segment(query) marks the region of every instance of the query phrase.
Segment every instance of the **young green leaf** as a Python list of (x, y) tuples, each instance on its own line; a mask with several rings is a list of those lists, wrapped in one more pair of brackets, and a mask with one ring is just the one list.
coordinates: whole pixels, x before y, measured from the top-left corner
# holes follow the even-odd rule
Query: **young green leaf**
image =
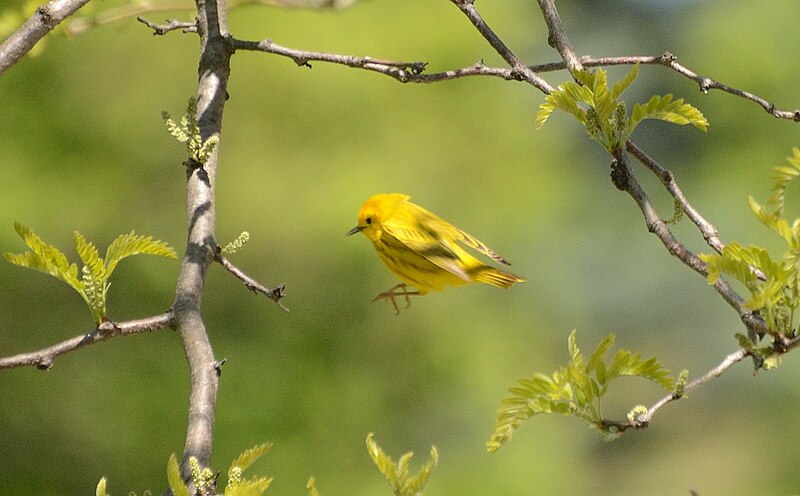
[(499, 409), (495, 430), (487, 444), (487, 451), (495, 452), (509, 439), (517, 427), (530, 418), (540, 414), (555, 413), (577, 417), (599, 430), (610, 439), (617, 438), (621, 432), (615, 431), (602, 418), (602, 400), (612, 380), (624, 376), (637, 376), (652, 381), (668, 391), (672, 391), (676, 385), (667, 370), (654, 358), (643, 360), (640, 355), (619, 349), (610, 363), (606, 363), (606, 355), (614, 343), (614, 336), (610, 334), (603, 339), (587, 359), (578, 349), (575, 331), (571, 331), (568, 340), (570, 362), (553, 373), (550, 377), (537, 373), (531, 378), (518, 379), (518, 385), (508, 388), (512, 396), (502, 400), (503, 408)]
[(248, 480), (243, 480), (233, 485), (227, 485), (224, 492), (224, 496), (262, 496), (267, 490), (272, 482), (271, 478), (255, 478)]
[(98, 483), (97, 487), (96, 488), (96, 496), (109, 496), (106, 491), (106, 478), (102, 477)]
[(315, 479), (311, 476), (307, 482), (307, 483), (306, 487), (308, 491), (308, 496), (320, 496), (315, 484)]
[(97, 325), (106, 320), (106, 302), (109, 285), (108, 279), (121, 259), (136, 254), (149, 254), (176, 259), (175, 251), (164, 242), (154, 240), (150, 237), (137, 236), (134, 232), (119, 236), (107, 250), (105, 261), (100, 257), (96, 247), (78, 232), (74, 232), (74, 239), (76, 250), (83, 263), (79, 279), (77, 264), (69, 264), (64, 254), (55, 247), (45, 243), (30, 228), (17, 221), (14, 228), (30, 250), (21, 254), (5, 253), (5, 258), (13, 264), (43, 272), (63, 281), (78, 292), (89, 308)]
[(240, 473), (246, 470), (256, 461), (270, 450), (272, 446), (272, 443), (264, 443), (249, 449), (240, 454), (231, 464), (228, 471), (228, 477), (230, 480), (232, 471), (236, 468), (239, 468)]
[(611, 93), (611, 97), (615, 100), (619, 100), (618, 99), (636, 79), (638, 77), (639, 69), (639, 65), (638, 63), (633, 66), (631, 71), (623, 78), (617, 81), (614, 85)]
[(366, 438), (367, 449), (373, 461), (379, 470), (383, 474), (396, 496), (420, 496), (429, 479), (432, 472), (438, 462), (438, 452), (435, 447), (431, 447), (431, 460), (414, 476), (409, 477), (409, 464), (414, 452), (408, 452), (402, 455), (396, 465), (392, 460), (375, 442), (371, 432)]
[(168, 485), (173, 496), (189, 496), (189, 491), (182, 478), (180, 472), (180, 468), (174, 453), (173, 453), (168, 460), (167, 473)]
[(682, 98), (674, 101), (671, 93), (663, 96), (654, 96), (644, 105), (638, 103), (634, 105), (631, 117), (629, 121), (629, 129), (627, 134), (630, 136), (637, 125), (646, 119), (656, 119), (681, 125), (690, 124), (705, 132), (710, 124), (701, 112), (690, 104), (684, 102)]

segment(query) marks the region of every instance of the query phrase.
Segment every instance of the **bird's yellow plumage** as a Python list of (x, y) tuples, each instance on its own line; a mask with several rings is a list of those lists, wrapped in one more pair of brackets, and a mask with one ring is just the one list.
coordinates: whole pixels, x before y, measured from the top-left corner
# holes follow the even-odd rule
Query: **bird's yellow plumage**
[[(457, 286), (472, 283), (485, 283), (500, 287), (507, 288), (525, 279), (486, 265), (465, 250), (464, 245), (505, 265), (509, 263), (477, 239), (423, 208), (409, 201), (410, 196), (396, 193), (374, 195), (364, 203), (359, 212), (357, 226), (346, 234), (351, 235), (360, 232), (370, 239), (382, 261), (403, 283), (380, 295), (375, 300), (387, 298), (394, 302), (395, 296), (423, 295), (432, 290), (441, 290), (448, 286)], [(417, 288), (416, 292), (406, 291), (406, 284)]]

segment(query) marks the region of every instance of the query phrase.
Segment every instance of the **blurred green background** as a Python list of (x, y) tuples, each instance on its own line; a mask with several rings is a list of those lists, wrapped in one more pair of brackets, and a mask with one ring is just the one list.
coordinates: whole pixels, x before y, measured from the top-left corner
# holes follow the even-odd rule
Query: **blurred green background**
[[(223, 244), (246, 229), (252, 240), (232, 261), (266, 285), (286, 282), (288, 314), (250, 292), (218, 266), (211, 267), (203, 309), (216, 356), (227, 360), (220, 384), (213, 464), (222, 471), (240, 451), (266, 440), (276, 445), (251, 471), (276, 477), (269, 494), (303, 495), (310, 475), (324, 496), (391, 494), (363, 447), (368, 431), (393, 457), (412, 449), (421, 460), (435, 444), (442, 456), (425, 495), (543, 495), (740, 494), (797, 494), (800, 483), (794, 460), (800, 436), (796, 424), (798, 359), (791, 355), (778, 370), (753, 377), (750, 365), (742, 364), (687, 398), (662, 410), (651, 427), (609, 443), (570, 417), (537, 418), (523, 425), (497, 454), (487, 455), (484, 444), (494, 427), (496, 409), (517, 377), (551, 371), (567, 361), (566, 338), (573, 327), (587, 352), (608, 332), (616, 332), (618, 346), (658, 356), (671, 370), (702, 374), (735, 349), (739, 320), (702, 278), (672, 259), (646, 228), (634, 203), (609, 183), (608, 158), (574, 121), (561, 113), (536, 132), (533, 121), (543, 95), (522, 84), (481, 77), (431, 85), (403, 85), (381, 75), (320, 63), (300, 69), (290, 60), (265, 54), (239, 53), (233, 59), (218, 178), (218, 239)], [(133, 229), (169, 242), (182, 252), (185, 234), (184, 151), (163, 128), (160, 111), (180, 115), (196, 89), (197, 37), (175, 33), (159, 38), (131, 19), (71, 37), (51, 36), (41, 56), (22, 60), (0, 80), (0, 251), (23, 251), (11, 224), (18, 219), (73, 256), (71, 236), (76, 229), (103, 248), (117, 235)], [(28, 368), (0, 372), (0, 486), (5, 494), (92, 494), (99, 478), (107, 475), (111, 494), (163, 490), (167, 457), (183, 448), (188, 390), (187, 368), (178, 335), (164, 331), (105, 342), (62, 357), (48, 373)], [(668, 2), (644, 1), (558, 2), (562, 17), (578, 53), (598, 56), (672, 53), (693, 70), (765, 97), (783, 109), (799, 107), (796, 2)], [(752, 103), (717, 92), (702, 96), (696, 85), (661, 67), (644, 67), (628, 101), (643, 100), (655, 93), (673, 93), (700, 107), (712, 124), (709, 132), (650, 122), (638, 129), (636, 141), (673, 172), (693, 204), (719, 228), (722, 240), (779, 246), (747, 211), (747, 194), (766, 200), (772, 172), (799, 143), (795, 124), (771, 118)], [(293, 48), (428, 62), (430, 72), (501, 60), (448, 0), (366, 0), (336, 13), (247, 6), (230, 13), (231, 30), (239, 39), (270, 39)], [(484, 240), (529, 280), (507, 291), (475, 285), (418, 298), (396, 317), (389, 304), (369, 300), (395, 283), (365, 238), (346, 238), (362, 202), (373, 193), (398, 191)], [(90, 315), (77, 295), (57, 280), (1, 262), (0, 356), (32, 351), (92, 329)], [(120, 321), (163, 312), (172, 303), (177, 262), (136, 256), (120, 265), (112, 281), (108, 316)], [(476, 4), (492, 27), (528, 63), (557, 60), (534, 1), (508, 0)], [(633, 380), (621, 383), (606, 405), (606, 416), (621, 419), (630, 408), (661, 397), (656, 385)], [(665, 218), (671, 215), (671, 202), (643, 171), (639, 173)], [(709, 250), (686, 219), (675, 230), (696, 252)], [(118, 0), (94, 4), (93, 15), (120, 5)], [(561, 72), (544, 75), (554, 85), (568, 77)], [(148, 14), (156, 22), (176, 13)], [(610, 69), (612, 79), (629, 69)]]

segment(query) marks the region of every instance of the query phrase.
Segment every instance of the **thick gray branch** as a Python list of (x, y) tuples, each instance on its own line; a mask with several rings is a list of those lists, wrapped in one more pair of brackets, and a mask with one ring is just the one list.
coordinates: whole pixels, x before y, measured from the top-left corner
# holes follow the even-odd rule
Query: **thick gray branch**
[(38, 42), (42, 38), (61, 22), (86, 4), (90, 0), (52, 0), (47, 4), (38, 8), (32, 16), (16, 31), (0, 45), (0, 75), (4, 74), (7, 70), (34, 47)]
[[(201, 314), (201, 305), (207, 269), (214, 260), (216, 252), (215, 231), (215, 181), (220, 146), (216, 146), (208, 160), (203, 165), (190, 159), (187, 163), (187, 200), (188, 234), (187, 245), (179, 273), (173, 310), (177, 329), (181, 336), (190, 371), (190, 394), (187, 431), (182, 462), (182, 474), (193, 492), (188, 461), (190, 457), (196, 458), (202, 467), (208, 467), (212, 450), (219, 371)], [(197, 0), (197, 30), (200, 37), (200, 57), (198, 69), (197, 118), (200, 133), (204, 141), (213, 136), (220, 136), (224, 106), (227, 96), (226, 89), (230, 72), (230, 50), (227, 41), (226, 0)]]

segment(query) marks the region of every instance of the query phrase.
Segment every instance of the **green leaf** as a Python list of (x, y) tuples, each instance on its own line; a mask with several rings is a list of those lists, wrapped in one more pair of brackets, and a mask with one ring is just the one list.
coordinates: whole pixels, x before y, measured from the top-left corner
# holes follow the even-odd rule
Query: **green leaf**
[(22, 223), (16, 221), (14, 225), (16, 231), (31, 251), (20, 254), (5, 253), (4, 256), (13, 264), (39, 271), (60, 279), (81, 293), (83, 285), (77, 275), (78, 270), (75, 264), (69, 264), (64, 254), (54, 246), (46, 244), (35, 233)]
[(409, 476), (409, 464), (414, 452), (408, 452), (402, 455), (396, 465), (392, 460), (375, 442), (372, 433), (367, 436), (366, 443), (369, 454), (375, 464), (387, 480), (396, 496), (417, 496), (421, 494), (430, 477), (432, 471), (438, 462), (438, 452), (435, 447), (431, 447), (431, 460), (422, 468), (418, 474), (412, 477)]
[(174, 453), (169, 458), (167, 469), (167, 477), (170, 490), (173, 496), (189, 496), (189, 491), (181, 476), (180, 469), (177, 459)]
[(76, 250), (82, 261), (86, 269), (94, 280), (102, 281), (106, 278), (104, 262), (99, 256), (98, 251), (92, 243), (87, 241), (77, 230), (73, 234)]
[(231, 479), (232, 471), (236, 468), (240, 469), (240, 473), (246, 470), (256, 461), (270, 450), (272, 446), (272, 443), (263, 443), (247, 450), (241, 453), (231, 464), (228, 470), (228, 479)]
[(176, 258), (175, 251), (165, 243), (158, 241), (153, 241), (152, 237), (137, 236), (133, 231), (129, 234), (120, 236), (108, 248), (105, 261), (100, 257), (94, 244), (88, 241), (76, 230), (73, 234), (76, 250), (83, 263), (80, 279), (76, 263), (69, 264), (64, 254), (55, 247), (44, 243), (30, 228), (17, 221), (14, 228), (30, 250), (21, 254), (5, 253), (5, 258), (13, 264), (43, 272), (63, 281), (79, 293), (89, 308), (97, 325), (106, 320), (106, 298), (109, 285), (107, 281), (114, 269), (121, 259), (139, 253)]
[(655, 95), (644, 105), (636, 103), (629, 121), (629, 129), (626, 135), (630, 136), (637, 125), (642, 121), (646, 119), (657, 119), (681, 125), (690, 124), (703, 131), (707, 130), (709, 123), (700, 111), (688, 103), (683, 103), (683, 99), (673, 100), (671, 93), (663, 96), (659, 96)]
[(775, 209), (775, 215), (779, 217), (783, 215), (786, 194), (789, 184), (800, 175), (800, 148), (795, 147), (793, 150), (793, 157), (787, 157), (790, 166), (778, 167), (774, 169), (775, 174), (773, 178), (773, 182), (772, 195), (767, 203)]
[(592, 87), (592, 101), (591, 105), (597, 112), (600, 122), (604, 124), (605, 129), (608, 125), (616, 108), (617, 104), (616, 100), (612, 97), (609, 91), (606, 71), (602, 69), (598, 69)]
[(574, 329), (568, 339), (569, 363), (549, 376), (537, 373), (533, 377), (519, 379), (517, 385), (509, 388), (511, 396), (502, 400), (503, 407), (499, 409), (494, 432), (486, 444), (488, 452), (496, 452), (522, 423), (536, 415), (554, 413), (576, 417), (613, 438), (619, 437), (601, 417), (602, 406), (601, 401), (612, 379), (624, 376), (637, 376), (654, 382), (669, 391), (674, 391), (675, 384), (668, 371), (654, 358), (643, 360), (640, 355), (619, 349), (610, 364), (606, 364), (606, 355), (614, 343), (614, 335), (610, 334), (601, 341), (587, 360), (578, 348)]
[(555, 109), (558, 109), (573, 115), (581, 122), (585, 122), (586, 118), (585, 111), (578, 106), (577, 101), (585, 101), (586, 94), (588, 90), (572, 82), (567, 82), (560, 86), (557, 90), (554, 90), (545, 98), (545, 102), (540, 105), (540, 109), (537, 115), (536, 124), (537, 128), (541, 128)]
[(403, 486), (403, 494), (411, 496), (421, 494), (438, 462), (438, 452), (435, 446), (432, 446), (430, 452), (431, 458), (416, 476), (411, 477), (406, 480)]
[(108, 496), (106, 490), (106, 478), (102, 477), (98, 483), (97, 487), (96, 488), (96, 496)]
[(611, 93), (611, 97), (616, 101), (629, 86), (635, 81), (638, 76), (639, 70), (639, 65), (637, 62), (633, 67), (631, 71), (623, 78), (619, 80), (615, 83)]
[(272, 482), (272, 478), (253, 478), (253, 479), (241, 481), (234, 485), (230, 485), (226, 486), (224, 493), (225, 496), (262, 496), (267, 490)]
[(158, 240), (153, 240), (152, 236), (146, 236), (136, 235), (133, 230), (130, 233), (118, 236), (108, 248), (106, 254), (107, 271), (109, 276), (121, 260), (127, 257), (139, 254), (146, 254), (175, 259), (177, 258), (175, 250), (166, 243)]
[(311, 476), (307, 482), (307, 483), (306, 487), (308, 491), (308, 496), (320, 496), (315, 484), (315, 479)]

